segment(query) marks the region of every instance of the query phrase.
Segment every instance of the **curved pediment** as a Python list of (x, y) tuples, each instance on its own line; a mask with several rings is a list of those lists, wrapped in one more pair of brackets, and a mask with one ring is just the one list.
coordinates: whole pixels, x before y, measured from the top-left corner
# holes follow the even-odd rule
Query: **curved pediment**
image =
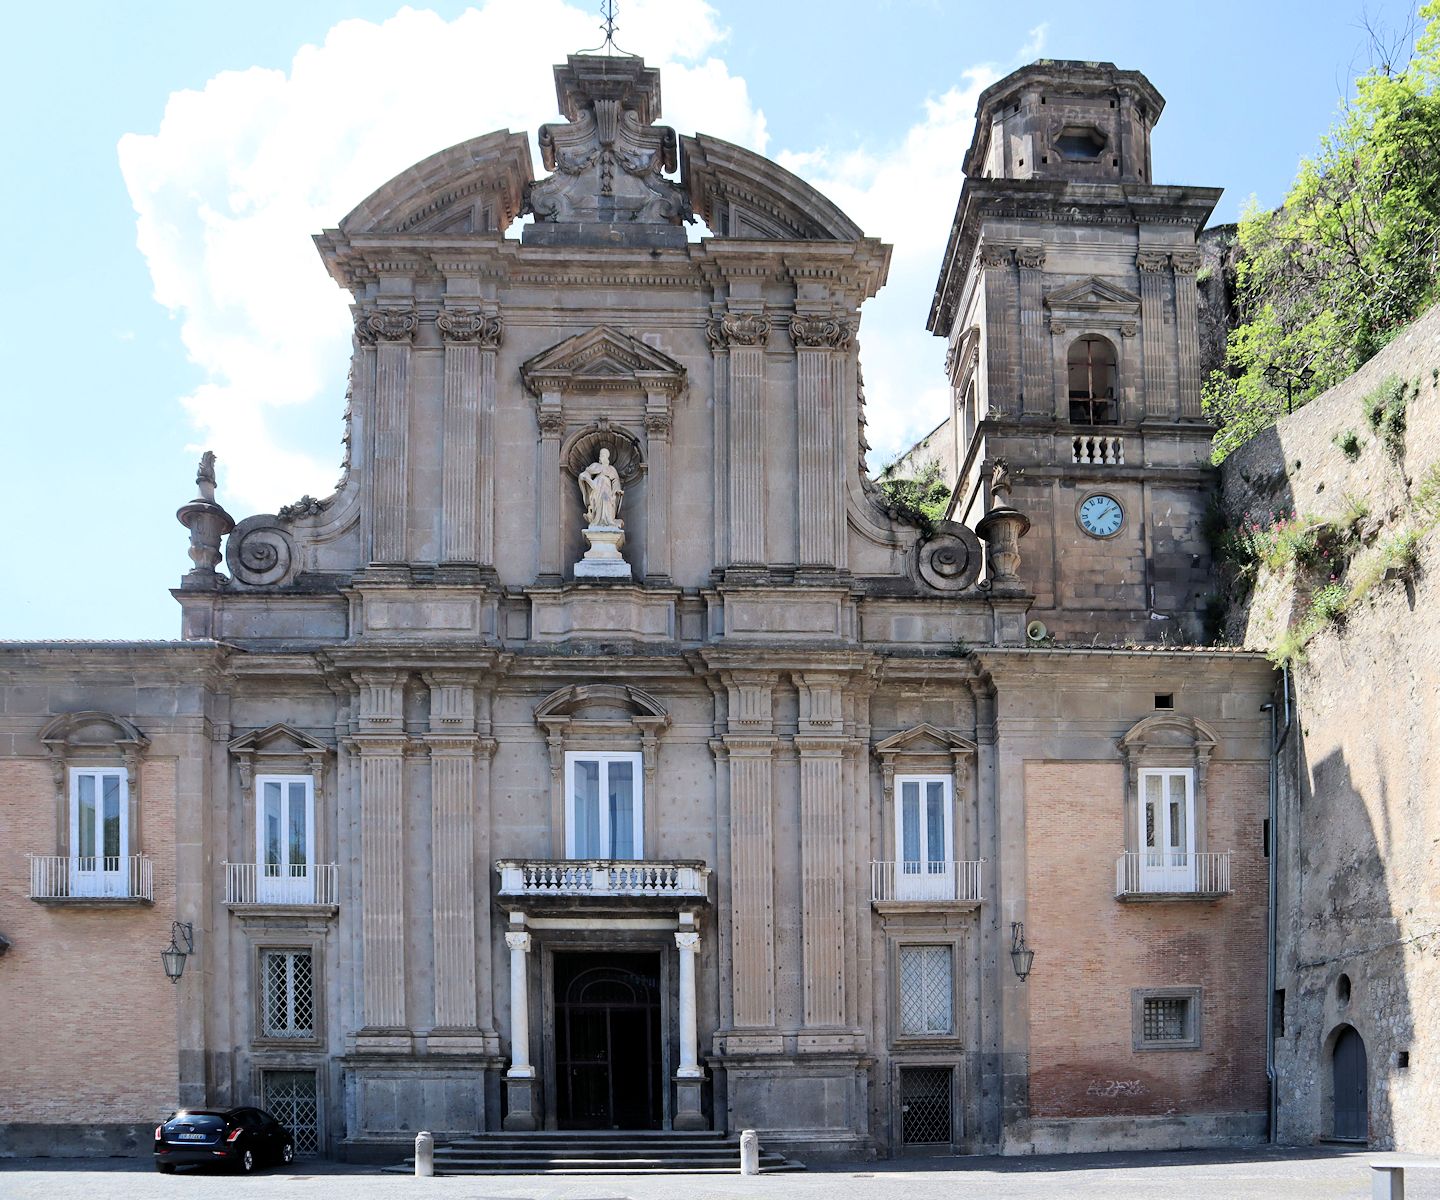
[(52, 753), (62, 753), (66, 750), (117, 746), (143, 750), (150, 743), (134, 723), (123, 717), (95, 710), (79, 712), (62, 714), (49, 721), (40, 732), (40, 740)]
[(608, 326), (598, 326), (588, 331), (572, 336), (527, 360), (521, 367), (522, 378), (527, 388), (537, 397), (549, 392), (630, 390), (662, 391), (674, 396), (684, 385), (686, 370), (679, 362), (636, 338)]
[(503, 233), (522, 211), (524, 190), (534, 177), (527, 137), (507, 131), (496, 131), (442, 150), (402, 172), (372, 194), (341, 221), (340, 230), (347, 234), (450, 234)]
[(663, 705), (647, 692), (633, 686), (610, 684), (577, 684), (560, 688), (541, 701), (534, 711), (535, 720), (540, 723), (557, 718), (601, 720), (612, 719), (633, 720), (637, 718), (668, 724), (669, 716)]
[(1170, 748), (1193, 749), (1198, 753), (1210, 754), (1218, 744), (1218, 737), (1208, 724), (1191, 716), (1171, 712), (1156, 714), (1145, 718), (1133, 725), (1120, 739), (1118, 745), (1125, 754), (1138, 749), (1161, 749)]
[(713, 136), (698, 134), (680, 139), (682, 181), (689, 191), (691, 204), (717, 237), (744, 239), (854, 241), (864, 238), (863, 231), (839, 208), (808, 183), (763, 156)]

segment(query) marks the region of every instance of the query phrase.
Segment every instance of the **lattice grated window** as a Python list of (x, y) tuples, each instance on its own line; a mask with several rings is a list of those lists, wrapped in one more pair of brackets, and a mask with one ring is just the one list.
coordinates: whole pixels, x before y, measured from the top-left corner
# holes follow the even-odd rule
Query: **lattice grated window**
[(262, 997), (262, 1036), (277, 1038), (312, 1038), (314, 1034), (314, 1004), (312, 958), (310, 950), (264, 950), (261, 955)]
[(954, 1031), (953, 996), (953, 956), (951, 946), (902, 946), (899, 951), (900, 993), (900, 1031), (903, 1036), (924, 1036), (951, 1035)]
[(1187, 1041), (1191, 1036), (1189, 1027), (1190, 997), (1148, 997), (1144, 1000), (1143, 1017), (1143, 1037), (1148, 1042)]
[(297, 1154), (307, 1155), (319, 1153), (319, 1119), (316, 1074), (312, 1071), (264, 1071), (262, 1078), (263, 1106), (293, 1135)]
[(932, 1145), (952, 1142), (953, 1137), (952, 1102), (952, 1069), (947, 1067), (934, 1068), (905, 1068), (900, 1070), (901, 1116), (901, 1140), (903, 1145)]

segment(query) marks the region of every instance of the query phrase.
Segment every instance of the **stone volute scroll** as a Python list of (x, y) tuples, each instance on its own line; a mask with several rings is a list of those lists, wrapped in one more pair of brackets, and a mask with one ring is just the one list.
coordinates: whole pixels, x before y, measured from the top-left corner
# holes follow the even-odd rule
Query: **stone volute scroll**
[(933, 590), (949, 593), (961, 592), (975, 584), (983, 565), (983, 557), (979, 540), (969, 527), (957, 522), (942, 521), (934, 523), (931, 534), (917, 544), (917, 567), (921, 580)]
[(618, 514), (624, 494), (619, 473), (610, 461), (611, 451), (602, 446), (596, 460), (579, 473), (578, 482), (586, 523), (582, 531), (588, 547), (582, 559), (574, 565), (574, 573), (577, 578), (631, 578), (631, 569), (620, 553), (625, 541), (623, 523)]
[(177, 520), (190, 531), (189, 555), (194, 565), (185, 577), (182, 586), (187, 588), (212, 589), (221, 585), (223, 578), (214, 570), (221, 560), (221, 539), (235, 528), (235, 521), (216, 500), (215, 454), (207, 449), (200, 459), (196, 476), (198, 496), (177, 511)]

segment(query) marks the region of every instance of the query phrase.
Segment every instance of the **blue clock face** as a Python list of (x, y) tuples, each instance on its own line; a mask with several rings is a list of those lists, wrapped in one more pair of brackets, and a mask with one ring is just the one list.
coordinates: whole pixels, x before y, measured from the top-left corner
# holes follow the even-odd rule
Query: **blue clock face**
[(1078, 518), (1082, 529), (1093, 536), (1104, 538), (1114, 536), (1122, 527), (1124, 516), (1122, 507), (1113, 497), (1103, 494), (1095, 494), (1084, 500), (1078, 511)]

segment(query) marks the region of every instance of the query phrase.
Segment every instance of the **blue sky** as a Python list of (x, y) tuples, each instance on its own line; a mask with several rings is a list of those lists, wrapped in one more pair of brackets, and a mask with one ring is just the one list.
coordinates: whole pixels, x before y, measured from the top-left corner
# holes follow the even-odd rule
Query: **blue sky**
[[(19, 6), (8, 14), (1, 85), (10, 117), (0, 212), (5, 280), (0, 307), (0, 638), (151, 638), (177, 635), (179, 611), (167, 593), (189, 565), (175, 510), (192, 496), (194, 461), (206, 445), (220, 456), (221, 499), (237, 519), (331, 487), (337, 470), (348, 331), (344, 296), (329, 282), (308, 241), (398, 170), (450, 143), (503, 126), (528, 132), (555, 114), (547, 64), (595, 43), (596, 3), (540, 0), (398, 6), (373, 2), (83, 3)], [(664, 67), (665, 121), (742, 141), (798, 170), (897, 250), (890, 285), (866, 311), (862, 338), (872, 422), (872, 468), (943, 416), (942, 347), (923, 327), (978, 89), (1031, 57), (1101, 58), (1146, 72), (1168, 101), (1154, 141), (1155, 181), (1224, 186), (1217, 220), (1234, 220), (1248, 195), (1274, 205), (1366, 59), (1362, 15), (1396, 27), (1413, 8), (1402, 0), (1102, 4), (890, 2), (779, 3), (768, 0), (621, 0), (619, 44)]]

